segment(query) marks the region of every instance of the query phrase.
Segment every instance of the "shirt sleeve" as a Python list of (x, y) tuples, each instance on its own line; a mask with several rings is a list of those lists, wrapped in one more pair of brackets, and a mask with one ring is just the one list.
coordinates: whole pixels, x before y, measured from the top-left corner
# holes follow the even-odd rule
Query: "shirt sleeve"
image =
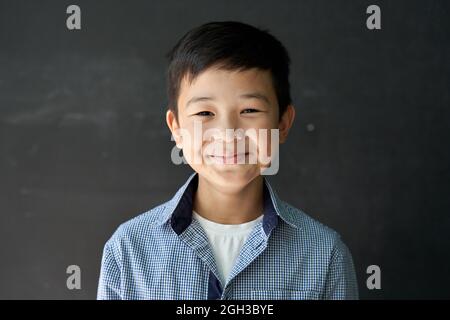
[(339, 235), (338, 236), (332, 254), (326, 281), (324, 299), (329, 300), (356, 300), (359, 298), (357, 281), (352, 256), (347, 246), (344, 244)]
[(97, 294), (97, 300), (121, 300), (120, 285), (121, 281), (120, 276), (121, 274), (119, 265), (110, 246), (110, 242), (107, 242), (104, 248), (102, 258), (100, 275)]

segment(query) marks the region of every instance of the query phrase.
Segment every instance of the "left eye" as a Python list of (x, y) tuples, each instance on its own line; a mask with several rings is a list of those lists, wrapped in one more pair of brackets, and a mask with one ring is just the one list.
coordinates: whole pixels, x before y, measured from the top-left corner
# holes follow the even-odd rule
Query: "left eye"
[(241, 112), (244, 113), (251, 113), (258, 112), (259, 110), (252, 108), (249, 108), (245, 109)]
[(194, 115), (203, 116), (211, 116), (212, 114), (212, 112), (208, 111), (201, 111), (197, 113)]

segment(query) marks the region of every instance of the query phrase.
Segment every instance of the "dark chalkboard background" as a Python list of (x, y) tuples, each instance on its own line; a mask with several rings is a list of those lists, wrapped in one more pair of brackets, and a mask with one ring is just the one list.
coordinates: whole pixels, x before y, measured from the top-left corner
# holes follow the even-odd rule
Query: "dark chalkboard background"
[[(0, 298), (95, 299), (103, 245), (119, 224), (169, 199), (191, 172), (191, 168), (172, 165), (170, 161), (171, 139), (165, 124), (165, 54), (186, 31), (202, 23), (214, 20), (237, 20), (267, 28), (285, 44), (293, 60), (291, 82), (297, 118), (287, 144), (282, 146), (280, 173), (270, 179), (282, 198), (338, 231), (353, 253), (362, 298), (450, 298), (450, 95), (450, 4), (446, 1), (145, 1), (0, 1)], [(71, 4), (80, 5), (82, 13), (82, 31), (69, 31), (66, 27), (66, 7)], [(382, 30), (371, 31), (366, 28), (366, 7), (378, 3), (382, 12)], [(66, 289), (66, 267), (72, 264), (80, 265), (82, 272), (82, 290)], [(372, 264), (380, 265), (382, 273), (382, 290), (366, 289), (366, 267)]]

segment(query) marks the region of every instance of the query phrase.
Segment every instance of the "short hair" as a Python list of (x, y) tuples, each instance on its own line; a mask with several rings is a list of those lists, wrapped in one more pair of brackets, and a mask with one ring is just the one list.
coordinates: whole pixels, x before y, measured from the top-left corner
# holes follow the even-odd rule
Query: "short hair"
[(279, 121), (291, 102), (289, 75), (290, 56), (282, 43), (265, 29), (261, 29), (241, 22), (232, 21), (208, 22), (207, 23), (188, 31), (166, 55), (169, 60), (169, 65), (167, 71), (167, 96), (169, 109), (174, 111), (176, 118), (178, 114), (178, 108), (177, 104), (182, 80), (186, 76), (190, 83), (202, 72), (211, 67), (215, 66), (223, 70), (235, 70), (242, 71), (254, 68), (270, 71), (279, 107)]

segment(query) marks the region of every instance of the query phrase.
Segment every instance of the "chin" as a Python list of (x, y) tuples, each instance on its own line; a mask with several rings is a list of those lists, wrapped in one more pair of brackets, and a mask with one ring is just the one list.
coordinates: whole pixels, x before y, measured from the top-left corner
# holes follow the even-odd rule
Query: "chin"
[(211, 183), (218, 186), (224, 191), (229, 191), (240, 190), (246, 186), (254, 179), (260, 175), (260, 167), (253, 165), (214, 165), (209, 167), (202, 170), (196, 170), (201, 176), (205, 178)]

